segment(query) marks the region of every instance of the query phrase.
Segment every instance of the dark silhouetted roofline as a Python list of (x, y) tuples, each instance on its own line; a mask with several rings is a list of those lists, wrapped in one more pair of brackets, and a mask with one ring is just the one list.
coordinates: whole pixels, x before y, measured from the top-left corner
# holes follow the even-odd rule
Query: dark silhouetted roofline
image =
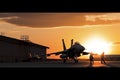
[(2, 41), (10, 43), (19, 44), (26, 45), (39, 46), (44, 47), (49, 49), (49, 47), (41, 45), (28, 41), (21, 40), (14, 38), (9, 37), (1, 35), (0, 36), (0, 41)]

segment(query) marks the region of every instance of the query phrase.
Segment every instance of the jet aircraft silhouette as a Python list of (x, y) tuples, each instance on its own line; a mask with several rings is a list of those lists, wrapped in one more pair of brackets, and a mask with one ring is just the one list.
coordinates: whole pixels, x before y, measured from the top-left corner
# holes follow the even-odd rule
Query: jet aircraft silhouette
[(85, 48), (85, 47), (80, 44), (81, 43), (75, 42), (73, 45), (73, 38), (71, 41), (71, 47), (67, 49), (66, 50), (66, 46), (64, 40), (65, 39), (62, 39), (63, 47), (63, 51), (55, 52), (47, 54), (47, 57), (53, 55), (53, 54), (56, 55), (60, 55), (60, 57), (63, 61), (64, 64), (66, 61), (66, 60), (71, 59), (73, 59), (75, 63), (78, 63), (78, 57), (82, 56), (83, 55), (87, 55), (90, 53), (88, 52), (84, 52)]

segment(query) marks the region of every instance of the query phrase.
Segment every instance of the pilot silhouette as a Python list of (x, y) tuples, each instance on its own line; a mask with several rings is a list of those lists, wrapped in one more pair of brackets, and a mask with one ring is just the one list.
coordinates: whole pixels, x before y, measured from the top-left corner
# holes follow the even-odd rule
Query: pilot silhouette
[(101, 64), (105, 63), (103, 64), (107, 63), (105, 62), (104, 51), (101, 55)]

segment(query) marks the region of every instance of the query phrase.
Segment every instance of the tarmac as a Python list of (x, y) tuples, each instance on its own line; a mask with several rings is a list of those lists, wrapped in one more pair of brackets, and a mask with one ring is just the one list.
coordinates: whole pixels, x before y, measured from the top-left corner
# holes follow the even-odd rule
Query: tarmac
[(0, 63), (0, 68), (26, 68), (24, 67), (29, 68), (100, 68), (98, 67), (102, 68), (100, 67), (109, 68), (115, 67), (116, 68), (120, 68), (120, 61), (106, 61), (106, 64), (101, 64), (100, 61), (94, 61), (94, 64), (92, 65), (89, 64), (89, 61), (80, 61), (77, 63), (72, 62), (74, 61), (68, 61), (65, 63), (64, 63), (61, 61), (43, 61), (39, 62), (24, 62), (10, 63)]

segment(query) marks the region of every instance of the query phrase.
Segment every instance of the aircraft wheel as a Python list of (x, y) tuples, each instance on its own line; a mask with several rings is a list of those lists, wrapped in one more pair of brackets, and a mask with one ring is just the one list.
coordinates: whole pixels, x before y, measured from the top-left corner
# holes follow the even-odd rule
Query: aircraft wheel
[(74, 59), (75, 63), (78, 63), (78, 60), (75, 59), (75, 61)]
[(76, 59), (74, 59), (74, 60), (76, 64)]
[(78, 60), (76, 60), (76, 63), (78, 63)]
[(66, 59), (63, 59), (63, 63), (66, 63)]

